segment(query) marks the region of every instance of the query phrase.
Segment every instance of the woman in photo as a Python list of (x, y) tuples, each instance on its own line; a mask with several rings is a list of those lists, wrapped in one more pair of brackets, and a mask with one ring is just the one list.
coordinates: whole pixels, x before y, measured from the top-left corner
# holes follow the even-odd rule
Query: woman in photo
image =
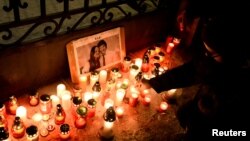
[(89, 67), (89, 72), (93, 71), (98, 68), (100, 67), (100, 51), (98, 46), (93, 46), (95, 47), (92, 47), (90, 52)]

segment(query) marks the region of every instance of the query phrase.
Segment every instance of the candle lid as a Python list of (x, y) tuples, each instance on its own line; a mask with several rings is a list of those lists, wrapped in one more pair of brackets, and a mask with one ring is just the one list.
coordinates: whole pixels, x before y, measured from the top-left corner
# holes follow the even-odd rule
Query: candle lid
[(97, 102), (96, 101), (95, 99), (89, 99), (87, 103), (89, 104), (87, 105), (94, 106), (95, 106)]
[(138, 70), (140, 68), (136, 65), (132, 65), (131, 68), (135, 70)]
[(157, 68), (157, 70), (160, 66), (160, 64), (158, 63), (154, 63), (155, 68)]
[(111, 72), (112, 71), (114, 73), (120, 72), (119, 71), (119, 69), (117, 68), (112, 68)]
[(165, 56), (165, 54), (163, 52), (159, 52), (159, 56)]
[(6, 131), (4, 127), (0, 127), (0, 140), (4, 140), (9, 138), (9, 134), (8, 131)]
[(131, 58), (129, 56), (125, 56), (124, 59), (126, 61), (131, 61)]
[(38, 128), (37, 130), (37, 126), (33, 125), (29, 126), (26, 130), (26, 133), (31, 136), (37, 134)]
[(153, 57), (155, 60), (159, 60), (161, 58), (159, 56), (155, 56)]
[(93, 84), (92, 90), (96, 92), (100, 92), (101, 90), (101, 86), (98, 80), (94, 85)]
[(116, 119), (116, 114), (114, 109), (111, 105), (111, 107), (109, 107), (106, 111), (103, 116), (104, 120), (108, 122), (114, 122)]
[(67, 124), (62, 124), (60, 127), (60, 131), (63, 132), (68, 132), (70, 130), (70, 126)]
[(5, 106), (4, 104), (0, 102), (0, 110), (1, 110), (6, 107)]
[(136, 80), (138, 81), (142, 80), (143, 77), (142, 72), (139, 72), (135, 77)]
[(80, 97), (76, 96), (74, 97), (73, 98), (73, 103), (76, 105), (80, 105), (82, 103), (82, 99)]
[(85, 116), (87, 113), (87, 108), (84, 106), (82, 105), (78, 107), (76, 111), (78, 115), (79, 114), (81, 116)]
[(44, 94), (40, 96), (40, 100), (41, 100), (45, 102), (46, 102), (50, 100), (50, 96), (48, 94)]
[(92, 77), (94, 75), (98, 75), (100, 73), (96, 70), (95, 70), (91, 72)]

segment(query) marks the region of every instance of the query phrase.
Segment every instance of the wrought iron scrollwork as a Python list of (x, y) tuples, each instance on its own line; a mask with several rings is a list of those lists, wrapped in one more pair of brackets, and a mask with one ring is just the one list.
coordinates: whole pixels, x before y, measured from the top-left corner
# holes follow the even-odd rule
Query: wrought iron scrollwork
[[(157, 6), (159, 0), (118, 0), (110, 2), (106, 0), (102, 0), (99, 5), (90, 6), (90, 0), (84, 0), (81, 8), (75, 9), (69, 9), (71, 2), (78, 2), (73, 0), (55, 0), (59, 3), (63, 3), (63, 12), (61, 12), (50, 14), (46, 14), (46, 7), (49, 1), (45, 0), (40, 0), (40, 12), (38, 17), (34, 17), (25, 19), (20, 19), (20, 15), (19, 10), (21, 8), (27, 10), (28, 4), (29, 1), (23, 2), (20, 0), (9, 0), (8, 5), (1, 6), (6, 13), (6, 15), (11, 14), (11, 11), (13, 11), (14, 21), (8, 21), (0, 24), (0, 49), (10, 46), (17, 46), (24, 43), (29, 42), (37, 41), (45, 38), (49, 36), (68, 33), (77, 30), (91, 26), (96, 26), (105, 23), (110, 22), (124, 18), (129, 18), (129, 17), (147, 12), (147, 6), (146, 2), (150, 2), (156, 10), (158, 5)], [(32, 36), (32, 32), (38, 29), (40, 37), (37, 37), (37, 39), (32, 38), (32, 41), (28, 39)], [(22, 35), (14, 36), (14, 31), (20, 29), (20, 27), (26, 27), (21, 29), (24, 34)], [(66, 20), (71, 20), (70, 25), (66, 25)], [(24, 28), (27, 32), (23, 32)], [(135, 11), (137, 13), (131, 13)], [(118, 14), (121, 17), (117, 17)]]

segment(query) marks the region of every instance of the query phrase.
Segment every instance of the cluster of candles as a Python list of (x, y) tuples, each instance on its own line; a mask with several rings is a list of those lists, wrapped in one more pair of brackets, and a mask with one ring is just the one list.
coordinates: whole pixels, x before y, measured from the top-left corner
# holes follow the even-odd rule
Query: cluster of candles
[[(154, 48), (149, 48), (145, 53), (142, 58), (137, 58), (133, 60), (127, 56), (122, 63), (121, 69), (117, 68), (114, 68), (109, 71), (105, 70), (91, 72), (90, 76), (82, 73), (79, 77), (78, 87), (72, 92), (66, 89), (66, 86), (62, 83), (57, 85), (56, 90), (56, 95), (43, 94), (39, 96), (38, 92), (32, 92), (29, 97), (29, 102), (30, 106), (38, 106), (41, 113), (37, 113), (32, 116), (32, 124), (27, 128), (25, 124), (27, 121), (27, 109), (23, 106), (19, 106), (17, 99), (13, 96), (10, 97), (6, 104), (3, 104), (0, 108), (0, 127), (1, 133), (0, 140), (8, 140), (9, 136), (9, 131), (6, 118), (7, 118), (6, 109), (8, 114), (15, 115), (15, 117), (11, 127), (11, 132), (13, 137), (18, 139), (24, 137), (26, 131), (26, 138), (33, 141), (38, 140), (39, 132), (41, 136), (47, 136), (49, 132), (54, 130), (55, 126), (60, 126), (60, 137), (67, 140), (70, 136), (70, 126), (65, 121), (68, 111), (72, 111), (71, 114), (75, 117), (74, 121), (75, 127), (80, 129), (85, 127), (88, 119), (94, 117), (97, 104), (104, 100), (103, 107), (105, 110), (104, 115), (104, 124), (100, 131), (101, 137), (108, 138), (113, 137), (113, 123), (116, 118), (121, 118), (125, 115), (123, 101), (127, 97), (130, 107), (136, 107), (140, 103), (146, 106), (150, 106), (151, 98), (151, 94), (150, 89), (146, 89), (142, 90), (140, 86), (142, 85), (141, 81), (143, 77), (146, 79), (154, 77), (163, 73), (168, 69), (160, 64), (164, 61), (164, 54), (161, 50), (161, 46), (155, 45)], [(165, 101), (159, 104), (158, 112), (166, 112), (168, 105)], [(53, 118), (54, 123), (48, 121)]]

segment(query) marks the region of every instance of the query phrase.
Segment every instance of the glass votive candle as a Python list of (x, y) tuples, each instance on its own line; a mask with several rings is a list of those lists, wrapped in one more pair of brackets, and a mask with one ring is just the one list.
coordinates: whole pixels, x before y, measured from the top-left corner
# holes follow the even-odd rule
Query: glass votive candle
[(39, 101), (39, 93), (37, 91), (33, 90), (29, 95), (29, 102), (30, 106), (34, 106), (38, 105)]
[(149, 70), (150, 65), (149, 64), (149, 59), (148, 55), (144, 55), (142, 63), (142, 66), (141, 71), (144, 72), (148, 72)]
[(16, 116), (13, 122), (12, 129), (11, 127), (12, 136), (15, 138), (21, 138), (25, 135), (25, 131), (26, 129), (24, 124), (20, 117)]
[(135, 80), (135, 76), (136, 76), (138, 72), (139, 74), (139, 67), (137, 65), (133, 65), (130, 67), (130, 71), (129, 76), (130, 81), (134, 81)]
[(70, 138), (70, 128), (69, 124), (62, 124), (60, 127), (60, 137), (62, 140), (66, 140)]
[(96, 103), (97, 103), (95, 99), (89, 99), (87, 103), (88, 103), (87, 108), (88, 106), (88, 110), (87, 117), (91, 118), (95, 116), (96, 107)]
[(122, 70), (121, 68), (122, 72), (126, 72), (125, 73), (129, 71), (129, 69), (131, 62), (131, 58), (127, 56), (125, 57), (124, 57), (122, 65)]
[(26, 128), (26, 137), (28, 141), (38, 141), (39, 139), (38, 129), (37, 126), (33, 125), (32, 125)]
[(119, 70), (118, 68), (112, 68), (111, 70), (111, 74), (110, 75), (111, 79), (116, 80), (118, 79), (119, 75), (120, 75)]
[(16, 113), (17, 108), (18, 106), (18, 102), (15, 96), (13, 95), (11, 96), (10, 96), (7, 104), (8, 110), (8, 111), (11, 115), (15, 115)]
[(100, 96), (101, 90), (101, 86), (98, 80), (93, 86), (92, 88), (93, 96), (94, 99), (98, 100)]
[(106, 70), (101, 70), (99, 74), (99, 81), (101, 85), (105, 84), (107, 80), (107, 76), (108, 74)]
[(105, 100), (104, 105), (105, 109), (109, 109), (107, 108), (112, 107), (114, 106), (114, 101), (111, 99), (109, 98)]
[(99, 72), (97, 71), (93, 71), (92, 73), (91, 71), (90, 80), (90, 87), (92, 88), (95, 83), (99, 80)]
[(40, 101), (39, 106), (40, 104), (40, 110), (43, 115), (43, 120), (48, 120), (49, 118), (49, 113), (51, 112), (52, 108), (52, 101), (49, 95), (48, 94), (44, 94), (40, 96)]
[(75, 122), (74, 123), (76, 128), (80, 129), (85, 127), (87, 122), (86, 123), (86, 119), (87, 111), (88, 111), (86, 107), (82, 105), (78, 107), (76, 111), (76, 113), (77, 113), (75, 117), (76, 117), (75, 120)]
[(78, 107), (79, 107), (82, 102), (82, 99), (79, 97), (73, 97), (72, 102), (72, 106), (71, 111), (72, 109), (72, 115), (76, 116), (76, 111)]
[(62, 84), (58, 84), (57, 87), (57, 95), (60, 99), (66, 89), (66, 86), (65, 85), (61, 83)]
[(135, 107), (138, 103), (138, 93), (132, 93), (130, 98), (129, 99), (129, 104), (131, 107)]

